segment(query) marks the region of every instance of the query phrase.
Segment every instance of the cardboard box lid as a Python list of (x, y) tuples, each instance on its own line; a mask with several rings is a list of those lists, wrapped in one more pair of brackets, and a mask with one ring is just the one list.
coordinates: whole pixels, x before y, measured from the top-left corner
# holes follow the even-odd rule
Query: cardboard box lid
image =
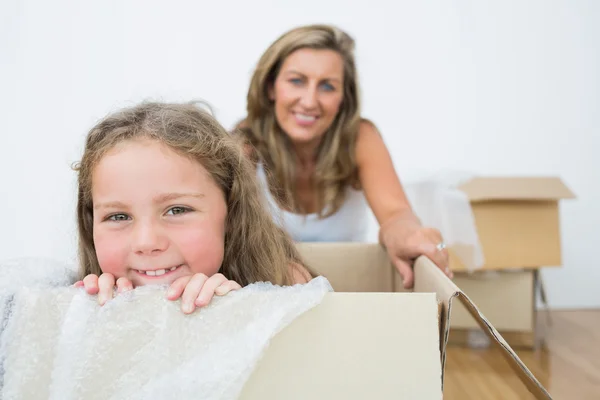
[(570, 199), (575, 198), (574, 193), (557, 177), (475, 177), (464, 184), (459, 186), (460, 190), (466, 193), (471, 202), (476, 202), (496, 200), (507, 200), (554, 201), (562, 199)]

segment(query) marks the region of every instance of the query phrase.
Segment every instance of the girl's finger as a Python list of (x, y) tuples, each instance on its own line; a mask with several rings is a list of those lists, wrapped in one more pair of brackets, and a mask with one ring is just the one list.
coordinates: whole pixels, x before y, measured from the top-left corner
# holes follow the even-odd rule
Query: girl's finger
[(98, 276), (96, 275), (90, 274), (86, 276), (85, 276), (83, 280), (83, 282), (86, 292), (91, 295), (97, 294), (99, 290), (98, 285)]
[(79, 288), (84, 287), (84, 284), (82, 280), (78, 281), (73, 284), (73, 287)]
[(219, 296), (223, 296), (231, 291), (237, 290), (242, 288), (241, 287), (238, 283), (234, 281), (229, 280), (223, 283), (215, 289), (214, 293)]
[(122, 293), (133, 289), (133, 285), (131, 281), (124, 277), (122, 277), (118, 279), (116, 283), (117, 287), (117, 291), (118, 293)]
[(98, 301), (100, 305), (104, 305), (108, 300), (112, 298), (115, 284), (115, 280), (113, 275), (109, 273), (103, 273), (98, 279), (98, 286), (99, 290)]
[(181, 308), (184, 313), (190, 313), (194, 311), (195, 307), (194, 303), (196, 299), (200, 293), (205, 283), (208, 279), (207, 275), (201, 274), (195, 274), (190, 280), (186, 286), (183, 293), (181, 297)]
[(220, 286), (228, 281), (224, 275), (217, 273), (206, 280), (199, 294), (195, 300), (195, 306), (202, 307), (208, 305), (213, 297), (215, 293), (216, 288)]
[(181, 277), (175, 280), (170, 286), (167, 292), (167, 298), (170, 300), (177, 300), (182, 294), (186, 286), (192, 277), (191, 275), (187, 276)]

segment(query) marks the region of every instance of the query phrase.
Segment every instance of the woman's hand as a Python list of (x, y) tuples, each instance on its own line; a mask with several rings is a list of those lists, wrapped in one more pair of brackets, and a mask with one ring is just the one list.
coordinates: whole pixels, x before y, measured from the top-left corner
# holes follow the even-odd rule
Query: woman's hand
[(209, 304), (214, 295), (222, 296), (234, 290), (242, 288), (237, 282), (229, 280), (223, 275), (218, 273), (210, 277), (200, 273), (179, 278), (171, 284), (167, 293), (168, 300), (176, 300), (181, 297), (181, 308), (184, 313), (188, 314), (193, 312), (196, 307), (200, 308)]
[(85, 288), (86, 292), (91, 295), (98, 294), (98, 303), (103, 306), (108, 300), (112, 299), (115, 285), (117, 286), (117, 292), (120, 293), (133, 289), (133, 285), (131, 281), (126, 278), (122, 277), (115, 281), (115, 277), (109, 273), (104, 273), (99, 276), (92, 274), (87, 275), (82, 281), (77, 282), (72, 286)]
[(423, 227), (417, 217), (411, 212), (406, 212), (391, 219), (382, 224), (379, 237), (381, 242), (385, 247), (392, 262), (402, 277), (404, 286), (407, 289), (412, 288), (414, 284), (414, 274), (412, 266), (416, 258), (422, 255), (426, 256), (434, 262), (448, 277), (452, 278), (453, 275), (449, 268), (449, 256), (448, 252), (445, 248), (441, 234), (437, 229), (431, 228)]

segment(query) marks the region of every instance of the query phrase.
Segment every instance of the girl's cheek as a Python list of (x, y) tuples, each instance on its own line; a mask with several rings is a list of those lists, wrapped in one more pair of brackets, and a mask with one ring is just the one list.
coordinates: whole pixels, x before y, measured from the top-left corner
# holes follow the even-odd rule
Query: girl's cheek
[(186, 235), (182, 235), (176, 239), (179, 242), (177, 246), (183, 257), (189, 265), (190, 269), (195, 273), (203, 273), (209, 275), (216, 273), (219, 269), (223, 260), (224, 250), (224, 243), (222, 235), (214, 232), (204, 231), (197, 231), (195, 232), (190, 232)]
[(103, 273), (110, 273), (118, 277), (124, 276), (127, 271), (124, 271), (126, 263), (126, 252), (123, 251), (123, 242), (101, 236), (95, 237), (95, 244), (96, 254), (101, 269)]

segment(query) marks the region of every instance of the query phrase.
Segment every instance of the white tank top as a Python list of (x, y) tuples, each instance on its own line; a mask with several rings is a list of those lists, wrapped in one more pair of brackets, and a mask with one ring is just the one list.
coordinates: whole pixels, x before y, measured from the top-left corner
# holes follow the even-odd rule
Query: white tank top
[(296, 214), (280, 208), (268, 189), (268, 184), (265, 172), (260, 162), (257, 167), (258, 179), (266, 195), (275, 222), (289, 233), (296, 242), (366, 242), (368, 229), (368, 204), (363, 192), (348, 186), (346, 199), (344, 203), (336, 213), (324, 219), (319, 219), (318, 214)]

